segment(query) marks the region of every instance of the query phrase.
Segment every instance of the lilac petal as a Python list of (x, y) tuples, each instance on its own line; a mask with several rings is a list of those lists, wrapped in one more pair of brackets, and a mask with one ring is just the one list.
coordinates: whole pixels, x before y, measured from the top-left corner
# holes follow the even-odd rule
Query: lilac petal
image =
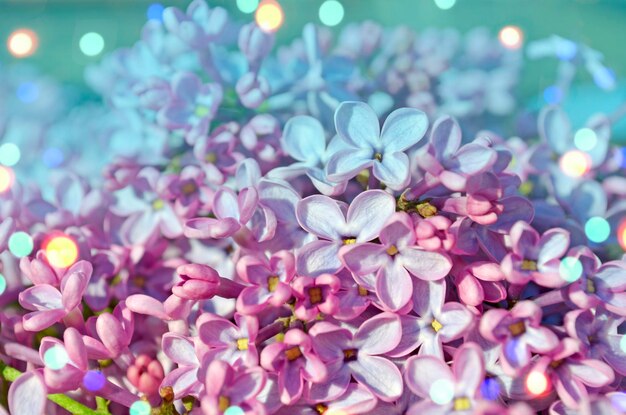
[(220, 219), (229, 218), (240, 219), (240, 208), (238, 198), (234, 191), (225, 187), (221, 187), (215, 194), (213, 202), (213, 210), (216, 217)]
[(327, 381), (328, 375), (328, 371), (325, 365), (320, 358), (313, 354), (309, 354), (306, 358), (305, 365), (302, 372), (305, 379), (315, 383), (319, 383)]
[(543, 234), (539, 242), (540, 249), (537, 260), (539, 264), (544, 264), (553, 259), (559, 259), (564, 255), (568, 248), (570, 243), (570, 233), (563, 229), (556, 228), (549, 230)]
[(195, 74), (188, 72), (182, 72), (174, 74), (172, 81), (173, 91), (178, 98), (188, 102), (195, 102), (196, 96), (202, 85), (201, 81)]
[(175, 397), (178, 398), (186, 396), (195, 385), (199, 383), (198, 378), (197, 367), (183, 366), (173, 370), (163, 379), (162, 386), (170, 386), (173, 388)]
[(569, 374), (565, 373), (564, 375), (557, 378), (555, 382), (555, 388), (559, 396), (565, 405), (573, 409), (578, 409), (581, 404), (588, 401), (588, 394), (584, 385), (579, 381), (570, 376)]
[(396, 357), (401, 357), (406, 355), (417, 349), (421, 343), (420, 333), (423, 325), (419, 318), (417, 318), (411, 315), (401, 315), (400, 318), (402, 326), (402, 337), (400, 343), (392, 350), (386, 353), (387, 356)]
[(413, 292), (413, 309), (420, 317), (432, 316), (434, 312), (439, 312), (442, 308), (444, 303), (446, 290), (446, 283), (444, 279), (437, 281), (427, 281), (416, 279), (412, 280), (414, 285)]
[(19, 302), (21, 306), (29, 310), (46, 310), (61, 309), (63, 308), (62, 295), (55, 287), (45, 284), (41, 284), (29, 288), (19, 294)]
[(557, 336), (552, 331), (545, 327), (538, 327), (538, 328), (527, 326), (524, 335), (524, 341), (531, 347), (533, 351), (540, 353), (548, 353), (558, 346), (559, 341)]
[(417, 277), (424, 280), (438, 280), (445, 277), (452, 268), (452, 263), (448, 256), (440, 253), (434, 252), (424, 251), (420, 249), (410, 247), (402, 250), (396, 260), (410, 272)]
[(442, 161), (447, 160), (454, 155), (460, 146), (462, 137), (460, 128), (457, 122), (452, 118), (448, 116), (444, 116), (437, 119), (433, 125), (430, 137), (430, 142), (434, 148), (438, 160)]
[(456, 339), (463, 335), (470, 327), (474, 319), (474, 315), (470, 312), (468, 308), (459, 303), (450, 302), (444, 305), (440, 314), (435, 316), (436, 318), (443, 326), (438, 333), (443, 341), (446, 342)]
[(476, 343), (466, 343), (458, 349), (454, 357), (453, 368), (453, 372), (455, 377), (462, 387), (457, 391), (462, 393), (466, 396), (475, 396), (476, 392), (479, 388), (484, 377), (485, 369), (485, 363), (482, 349)]
[(497, 159), (497, 153), (492, 149), (482, 145), (474, 143), (470, 143), (461, 147), (454, 157), (455, 162), (458, 163), (457, 167), (458, 171), (468, 175), (472, 174), (476, 174), (484, 171), (494, 164)]
[(537, 231), (524, 221), (518, 221), (511, 227), (510, 236), (513, 249), (513, 252), (523, 257), (528, 249), (535, 248), (539, 243), (540, 237)]
[(189, 238), (203, 238), (219, 239), (229, 237), (238, 231), (241, 227), (241, 226), (238, 220), (234, 218), (217, 219), (211, 218), (197, 218), (186, 221), (184, 228), (184, 235)]
[(347, 216), (347, 220), (348, 231), (351, 236), (355, 236), (358, 242), (367, 242), (377, 237), (387, 221), (395, 211), (395, 199), (389, 194), (381, 190), (368, 190), (355, 197), (348, 209)]
[(23, 326), (25, 330), (35, 332), (40, 331), (51, 326), (62, 319), (67, 314), (65, 310), (59, 309), (54, 310), (38, 311), (26, 314), (23, 318)]
[(604, 217), (606, 212), (608, 203), (606, 194), (601, 184), (592, 180), (586, 180), (581, 183), (577, 183), (577, 187), (573, 190), (569, 199), (570, 211), (581, 223), (585, 223), (589, 218), (599, 216)]
[(396, 212), (391, 217), (381, 231), (379, 237), (383, 245), (388, 246), (392, 244), (399, 248), (415, 244), (416, 238), (413, 222), (411, 218), (407, 213), (401, 212)]
[(596, 273), (595, 278), (599, 279), (608, 287), (615, 291), (618, 291), (626, 289), (626, 266), (620, 261), (613, 261), (603, 265)]
[(114, 316), (109, 313), (103, 313), (96, 319), (96, 330), (99, 338), (112, 355), (117, 356), (123, 351), (130, 341), (130, 338), (126, 338), (121, 324)]
[(568, 366), (573, 376), (586, 385), (597, 388), (605, 386), (611, 383), (615, 378), (613, 369), (605, 363), (594, 359), (584, 359), (576, 363), (570, 363)]
[(500, 202), (503, 206), (503, 212), (498, 217), (497, 221), (489, 226), (490, 229), (494, 231), (508, 232), (510, 229), (517, 221), (522, 220), (530, 223), (534, 215), (534, 211), (532, 203), (524, 197), (512, 196), (501, 199)]
[(289, 364), (279, 374), (279, 388), (281, 392), (280, 399), (283, 404), (290, 405), (294, 403), (302, 395), (303, 387), (303, 380), (300, 373), (300, 367), (295, 364)]
[(403, 388), (402, 375), (396, 365), (384, 358), (376, 356), (363, 355), (358, 357), (357, 361), (349, 363), (352, 375), (357, 382), (364, 385), (379, 398), (387, 403), (395, 400), (402, 394)]
[(237, 338), (240, 337), (238, 328), (230, 321), (220, 318), (213, 318), (209, 320), (202, 322), (198, 330), (198, 334), (201, 341), (209, 347), (235, 347)]
[(195, 352), (193, 342), (181, 335), (173, 333), (166, 333), (162, 339), (162, 347), (163, 351), (171, 360), (180, 365), (189, 366), (197, 366), (199, 362)]
[(29, 371), (20, 376), (10, 385), (8, 394), (9, 408), (11, 414), (16, 415), (43, 415), (45, 410), (47, 392), (43, 377), (39, 372), (33, 371)]
[(548, 143), (553, 150), (558, 154), (562, 154), (572, 147), (572, 136), (570, 123), (567, 116), (564, 111), (557, 107), (549, 107), (543, 109), (540, 114), (538, 122), (539, 128), (539, 133), (543, 140)]
[(363, 243), (343, 246), (338, 253), (346, 267), (352, 272), (359, 275), (363, 275), (375, 272), (387, 261), (388, 257), (385, 251), (385, 247), (381, 245), (372, 243)]
[(433, 402), (429, 400), (424, 400), (416, 403), (409, 407), (405, 415), (420, 415), (424, 414), (433, 415), (450, 415), (452, 408), (452, 404), (444, 405), (440, 405)]
[(454, 377), (448, 366), (440, 359), (430, 356), (420, 356), (418, 357), (412, 357), (407, 360), (405, 374), (406, 383), (410, 390), (419, 396), (425, 398), (429, 398), (431, 388), (434, 383), (439, 380), (446, 380), (453, 384), (455, 383)]
[(342, 230), (346, 227), (344, 215), (336, 201), (326, 196), (318, 195), (314, 195), (303, 199), (296, 205), (296, 216), (303, 229), (319, 237), (331, 240), (340, 240), (342, 235)]
[(126, 306), (132, 311), (136, 313), (148, 315), (167, 321), (171, 320), (165, 311), (164, 304), (152, 297), (142, 294), (130, 295), (126, 300)]
[(404, 151), (418, 142), (423, 138), (424, 134), (428, 128), (428, 119), (425, 113), (416, 109), (410, 108), (402, 108), (394, 111), (388, 116), (384, 123), (380, 137), (386, 153), (391, 153)]
[(603, 357), (610, 366), (618, 373), (622, 375), (626, 375), (626, 353), (621, 347), (620, 341), (621, 342), (624, 335), (608, 335), (607, 343), (610, 346), (608, 351), (604, 355)]
[(330, 158), (327, 163), (325, 172), (328, 179), (333, 182), (342, 182), (350, 179), (356, 176), (358, 173), (374, 164), (373, 156), (374, 156), (373, 150), (368, 149), (364, 149), (348, 148), (350, 149), (341, 150), (333, 154)]
[(296, 265), (298, 274), (312, 276), (317, 276), (324, 273), (335, 273), (343, 267), (338, 255), (341, 244), (336, 242), (322, 241), (314, 241), (304, 246), (297, 252)]
[(254, 398), (264, 387), (266, 380), (266, 373), (262, 368), (256, 367), (246, 371), (245, 374), (237, 377), (230, 386), (231, 390), (231, 398), (234, 403), (240, 403)]
[(329, 414), (364, 414), (369, 413), (377, 405), (377, 399), (369, 390), (357, 384), (350, 384), (342, 395), (337, 399), (333, 399), (333, 402), (329, 406)]
[[(66, 310), (70, 311), (77, 307), (80, 303), (83, 295), (86, 289), (90, 279), (92, 269), (90, 265), (83, 270), (76, 270), (65, 277), (61, 283), (61, 288), (63, 304)], [(87, 261), (80, 261), (85, 263)]]
[(395, 348), (399, 343), (401, 339), (401, 322), (397, 315), (390, 313), (381, 313), (367, 320), (362, 324), (354, 335), (354, 343), (361, 353), (369, 355), (376, 355), (385, 353)]
[(374, 162), (373, 167), (373, 175), (377, 178), (391, 189), (394, 190), (402, 190), (407, 186), (410, 180), (409, 167), (409, 160), (407, 155), (402, 152), (395, 152), (391, 153), (384, 153), (382, 160)]
[(343, 349), (349, 348), (352, 339), (352, 335), (348, 329), (342, 328), (334, 324), (326, 322), (319, 322), (311, 329), (309, 333), (312, 337), (313, 345), (316, 352), (324, 361), (331, 361), (339, 359), (343, 360)]
[(242, 291), (237, 299), (237, 310), (242, 313), (251, 315), (260, 311), (265, 307), (271, 296), (271, 293), (266, 289), (256, 286), (258, 287), (247, 287)]
[(320, 122), (314, 118), (309, 116), (297, 116), (290, 119), (285, 125), (283, 132), (282, 141), (283, 147), (287, 153), (293, 158), (300, 161), (306, 161), (316, 165), (323, 155), (325, 148), (325, 136), (323, 128)]
[(381, 268), (377, 275), (376, 290), (377, 294), (383, 305), (391, 311), (396, 311), (402, 308), (410, 301), (412, 294), (412, 280), (409, 274), (398, 260), (387, 264)]
[(378, 118), (375, 112), (366, 103), (349, 101), (342, 103), (337, 107), (334, 118), (337, 132), (340, 137), (352, 146), (359, 148), (375, 148), (379, 145), (380, 127)]

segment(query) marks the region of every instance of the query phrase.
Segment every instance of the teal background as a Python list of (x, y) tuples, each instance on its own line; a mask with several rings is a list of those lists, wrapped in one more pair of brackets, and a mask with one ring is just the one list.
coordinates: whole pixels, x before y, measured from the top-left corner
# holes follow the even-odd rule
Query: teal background
[[(341, 24), (332, 30), (337, 31), (347, 23), (370, 19), (387, 26), (403, 24), (418, 30), (427, 27), (454, 27), (463, 32), (477, 26), (488, 26), (494, 34), (502, 27), (511, 23), (524, 29), (526, 41), (543, 38), (555, 34), (583, 43), (604, 53), (606, 64), (613, 69), (621, 81), (626, 73), (626, 0), (459, 0), (451, 10), (439, 10), (433, 0), (341, 0), (345, 10), (345, 17)], [(105, 40), (105, 53), (120, 47), (130, 46), (139, 38), (141, 27), (145, 23), (147, 7), (155, 1), (143, 0), (0, 0), (0, 39), (4, 40), (0, 52), (0, 62), (9, 63), (16, 60), (6, 51), (6, 39), (13, 30), (26, 26), (39, 34), (39, 49), (34, 56), (24, 59), (58, 80), (74, 83), (83, 83), (83, 70), (86, 64), (98, 61), (102, 55), (90, 58), (81, 54), (78, 48), (79, 37), (90, 30), (101, 33)], [(582, 117), (596, 111), (610, 111), (626, 99), (626, 90), (622, 87), (610, 94), (590, 86), (590, 77), (582, 71), (577, 80), (582, 87), (581, 92), (574, 90), (567, 103), (576, 114)], [(324, 0), (280, 0), (285, 12), (285, 22), (277, 35), (279, 44), (283, 44), (300, 34), (304, 23), (311, 21), (319, 23), (318, 9)], [(528, 105), (539, 106), (542, 92), (555, 80), (556, 60), (546, 60), (528, 63), (524, 68), (521, 95)], [(208, 0), (209, 5), (226, 7), (236, 19), (251, 20), (254, 15), (241, 13), (236, 6), (236, 0)], [(174, 5), (184, 9), (190, 0), (162, 0), (164, 6)], [(626, 140), (626, 134), (619, 133), (617, 138)]]

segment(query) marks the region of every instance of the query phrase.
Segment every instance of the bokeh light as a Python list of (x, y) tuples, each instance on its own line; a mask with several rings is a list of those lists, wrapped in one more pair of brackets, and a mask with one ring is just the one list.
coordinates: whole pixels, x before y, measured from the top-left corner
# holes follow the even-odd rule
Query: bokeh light
[(551, 104), (556, 104), (560, 103), (563, 97), (562, 89), (557, 86), (553, 85), (548, 87), (544, 90), (543, 96), (546, 103)]
[(319, 16), (320, 20), (324, 25), (331, 26), (335, 26), (343, 20), (344, 16), (344, 7), (339, 1), (335, 0), (327, 0), (319, 7)]
[(531, 394), (536, 395), (541, 395), (547, 391), (549, 386), (548, 378), (544, 373), (536, 371), (531, 371), (528, 375), (526, 379), (526, 388)]
[(585, 224), (585, 234), (590, 241), (597, 243), (601, 243), (607, 240), (610, 235), (611, 230), (610, 225), (607, 220), (601, 217), (591, 217)]
[(79, 41), (79, 47), (82, 53), (87, 56), (91, 57), (99, 55), (104, 49), (105, 44), (104, 39), (99, 33), (93, 32), (88, 32), (81, 37)]
[(164, 10), (165, 9), (163, 5), (159, 3), (153, 3), (149, 5), (149, 6), (146, 13), (149, 20), (160, 21), (162, 21), (162, 18)]
[(589, 155), (585, 153), (578, 150), (570, 150), (563, 155), (560, 160), (559, 163), (561, 170), (567, 175), (571, 177), (580, 177), (587, 173), (590, 169), (591, 165), (591, 159)]
[(54, 147), (52, 147), (45, 150), (42, 155), (42, 160), (45, 166), (49, 168), (54, 168), (59, 166), (63, 163), (64, 159), (64, 155), (61, 149)]
[(230, 406), (224, 411), (224, 415), (243, 415), (246, 413), (245, 412), (241, 407), (237, 406)]
[(23, 58), (33, 55), (37, 49), (38, 45), (38, 38), (36, 33), (29, 29), (19, 29), (11, 33), (7, 41), (7, 46), (9, 51), (14, 57)]
[(248, 13), (253, 13), (257, 8), (259, 4), (259, 0), (237, 0), (236, 4), (237, 4), (238, 9), (243, 13), (250, 14)]
[(12, 234), (8, 242), (8, 246), (11, 253), (15, 256), (19, 258), (26, 257), (32, 252), (34, 247), (32, 238), (26, 233), (21, 231), (19, 231)]
[(446, 379), (437, 379), (431, 386), (429, 393), (430, 399), (434, 402), (439, 405), (443, 405), (447, 404), (453, 400), (454, 396), (454, 384), (450, 381)]
[(617, 241), (624, 251), (626, 251), (626, 219), (625, 219), (620, 222), (620, 223), (617, 229)]
[(106, 378), (103, 373), (98, 370), (90, 370), (84, 374), (83, 379), (83, 384), (86, 389), (92, 392), (96, 392), (103, 388), (106, 382)]
[(5, 291), (7, 287), (7, 283), (5, 278), (1, 273), (0, 275), (0, 295), (2, 295)]
[(133, 403), (130, 408), (130, 415), (150, 415), (151, 409), (151, 407), (149, 403), (145, 401), (140, 400)]
[(0, 164), (11, 167), (18, 163), (21, 157), (21, 152), (19, 148), (16, 144), (12, 143), (7, 143), (0, 145)]
[(574, 137), (574, 143), (577, 148), (582, 151), (590, 151), (596, 146), (597, 142), (597, 135), (593, 129), (587, 128), (580, 128), (576, 133)]
[(284, 14), (282, 8), (279, 3), (273, 0), (263, 0), (258, 7), (256, 11), (255, 18), (256, 22), (261, 29), (267, 32), (273, 32), (279, 29), (284, 20)]
[(44, 363), (49, 369), (54, 370), (59, 370), (63, 368), (67, 365), (69, 361), (69, 357), (64, 347), (59, 345), (55, 345), (50, 348), (44, 353)]
[(577, 258), (573, 257), (565, 257), (560, 261), (559, 270), (560, 276), (567, 282), (571, 283), (579, 279), (582, 275), (583, 271), (583, 267), (581, 262)]
[(15, 178), (13, 171), (11, 168), (0, 165), (0, 194), (5, 192), (9, 190), (12, 186)]
[(63, 234), (54, 236), (44, 243), (44, 248), (48, 262), (53, 266), (57, 268), (66, 268), (72, 265), (78, 257), (78, 247), (74, 240), (66, 235)]
[(524, 36), (523, 32), (519, 27), (515, 26), (505, 26), (500, 30), (499, 35), (499, 39), (501, 43), (505, 48), (512, 49), (517, 49), (521, 47), (523, 43)]
[(25, 103), (31, 103), (37, 100), (39, 96), (39, 90), (36, 84), (32, 82), (22, 82), (16, 90), (16, 95), (19, 100)]
[(620, 348), (622, 352), (626, 354), (626, 334), (624, 335), (622, 335), (622, 337), (620, 341)]
[(450, 9), (456, 4), (456, 0), (434, 0), (435, 4), (439, 9), (446, 10)]
[(487, 377), (481, 384), (481, 394), (485, 399), (493, 401), (498, 399), (500, 395), (500, 386), (496, 378), (491, 377)]

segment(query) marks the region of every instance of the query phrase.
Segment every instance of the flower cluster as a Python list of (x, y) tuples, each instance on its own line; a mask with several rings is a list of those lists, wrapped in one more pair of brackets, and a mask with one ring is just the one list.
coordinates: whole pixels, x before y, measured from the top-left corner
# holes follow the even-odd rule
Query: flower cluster
[[(55, 164), (56, 182), (40, 189), (20, 174), (0, 195), (0, 382), (8, 388), (8, 408), (13, 415), (63, 414), (320, 415), (395, 414), (618, 414), (626, 411), (626, 259), (626, 200), (623, 152), (610, 143), (612, 126), (622, 113), (593, 115), (579, 130), (572, 130), (567, 113), (554, 104), (522, 117), (520, 133), (509, 128), (519, 106), (515, 94), (522, 63), (522, 53), (504, 48), (482, 28), (462, 38), (453, 30), (431, 30), (417, 35), (404, 27), (388, 31), (371, 22), (346, 26), (334, 47), (330, 33), (307, 24), (301, 38), (271, 54), (275, 36), (253, 23), (242, 25), (232, 21), (225, 10), (194, 0), (186, 10), (166, 8), (162, 22), (150, 20), (136, 46), (114, 52), (85, 74), (105, 104), (85, 104), (66, 118), (41, 119), (50, 125), (45, 138), (69, 129), (75, 137), (92, 130), (98, 158), (89, 168), (91, 153)], [(535, 57), (555, 55), (571, 70), (556, 82), (565, 93), (577, 67), (586, 67), (601, 87), (612, 88), (611, 75), (591, 49), (556, 37), (531, 45)], [(95, 178), (94, 166), (105, 165), (103, 177)]]

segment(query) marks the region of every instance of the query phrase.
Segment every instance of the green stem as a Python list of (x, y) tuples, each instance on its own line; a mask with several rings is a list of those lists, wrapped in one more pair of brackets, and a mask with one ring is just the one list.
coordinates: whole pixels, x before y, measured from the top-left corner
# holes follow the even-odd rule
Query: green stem
[[(68, 411), (74, 415), (103, 415), (103, 412), (97, 412), (67, 396), (62, 394), (49, 394), (47, 398)], [(14, 382), (18, 377), (22, 375), (22, 372), (12, 367), (8, 366), (1, 361), (0, 362), (0, 373), (5, 380), (9, 382)]]

